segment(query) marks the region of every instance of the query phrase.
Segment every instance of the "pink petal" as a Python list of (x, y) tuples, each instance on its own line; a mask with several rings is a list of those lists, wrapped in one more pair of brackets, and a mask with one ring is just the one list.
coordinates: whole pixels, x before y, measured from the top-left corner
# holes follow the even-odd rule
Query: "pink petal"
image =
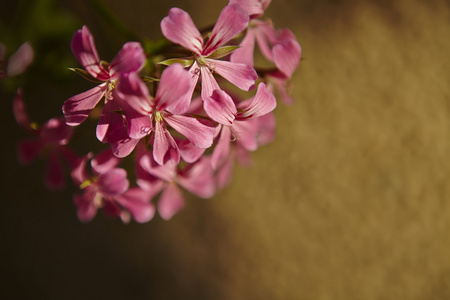
[(161, 111), (167, 108), (173, 111), (178, 111), (187, 110), (190, 102), (190, 98), (188, 103), (186, 102), (178, 103), (189, 90), (191, 86), (191, 81), (192, 76), (189, 71), (185, 70), (181, 64), (173, 64), (164, 70), (161, 76), (160, 83), (155, 96), (155, 104), (157, 109)]
[(192, 163), (196, 161), (202, 156), (205, 151), (205, 148), (201, 148), (197, 147), (188, 140), (180, 140), (176, 140), (180, 153), (181, 157), (184, 161), (188, 163)]
[(77, 215), (80, 221), (84, 223), (91, 221), (95, 216), (97, 211), (97, 208), (94, 202), (94, 198), (96, 197), (96, 193), (94, 189), (90, 188), (86, 188), (85, 192), (82, 194), (77, 194), (73, 197), (75, 205), (77, 206)]
[(272, 90), (274, 85), (283, 103), (287, 105), (290, 105), (294, 103), (294, 99), (290, 96), (290, 91), (291, 87), (288, 84), (288, 82), (284, 74), (280, 72), (276, 72), (274, 73), (268, 74), (269, 79), (270, 77), (268, 88), (272, 88)]
[(230, 153), (227, 157), (225, 161), (222, 165), (217, 171), (216, 175), (216, 179), (217, 189), (222, 189), (229, 185), (232, 179), (232, 177), (234, 169), (234, 157), (235, 156)]
[(121, 195), (115, 198), (116, 202), (129, 211), (135, 220), (140, 223), (144, 223), (150, 221), (153, 217), (155, 213), (155, 209), (154, 204), (150, 203), (150, 199), (149, 194), (145, 191), (139, 188), (132, 188), (127, 191)]
[(113, 197), (119, 195), (123, 193), (127, 190), (129, 186), (129, 182), (127, 178), (127, 174), (126, 170), (119, 168), (115, 168), (103, 174), (100, 174), (97, 179), (96, 184), (98, 186), (99, 192), (105, 197)]
[(107, 148), (95, 156), (91, 161), (91, 166), (94, 171), (98, 174), (103, 174), (113, 169), (119, 164), (121, 160), (115, 156), (110, 148)]
[(120, 138), (124, 139), (128, 138), (128, 133), (123, 136), (122, 132), (122, 128), (125, 128), (125, 132), (127, 132), (125, 123), (124, 116), (117, 111), (121, 111), (118, 101), (112, 100), (106, 100), (96, 128), (96, 135), (98, 140), (104, 143), (110, 142), (110, 138), (116, 142), (120, 140), (117, 136), (111, 138), (111, 132), (115, 132), (120, 130)]
[(164, 36), (168, 39), (176, 44), (178, 44), (187, 49), (188, 49), (197, 54), (200, 54), (203, 48), (203, 41), (202, 37), (200, 33), (196, 27), (188, 13), (179, 8), (171, 8), (167, 17), (164, 18), (161, 22), (161, 30)]
[(176, 164), (178, 164), (180, 160), (180, 154), (177, 146), (174, 140), (165, 126), (162, 122), (156, 122), (155, 131), (155, 135), (153, 149), (153, 156), (156, 162), (160, 165), (164, 165), (168, 160), (172, 161)]
[(139, 139), (133, 139), (128, 137), (127, 131), (127, 127), (123, 127), (110, 131), (108, 135), (108, 143), (110, 143), (111, 148), (115, 156), (120, 157), (118, 158), (123, 158), (131, 154), (131, 153), (135, 148), (139, 141)]
[(223, 77), (239, 88), (243, 90), (248, 91), (254, 88), (256, 79), (259, 77), (253, 67), (244, 64), (218, 60), (206, 59), (208, 66), (217, 73)]
[(246, 101), (242, 102), (237, 106), (245, 112), (239, 112), (236, 117), (236, 120), (240, 120), (256, 118), (265, 115), (274, 110), (277, 104), (274, 95), (266, 89), (265, 85), (262, 81), (258, 86), (257, 94), (252, 98)]
[(100, 64), (100, 60), (98, 55), (93, 37), (89, 30), (85, 25), (81, 28), (83, 29), (76, 31), (72, 39), (71, 46), (72, 51), (74, 55), (77, 59), (92, 76), (97, 79), (105, 81), (109, 79), (109, 72), (103, 68)]
[(204, 66), (200, 66), (201, 82), (202, 85), (201, 90), (201, 96), (202, 100), (204, 100), (212, 95), (215, 90), (219, 90), (220, 88), (210, 69), (208, 67)]
[(209, 117), (215, 121), (221, 124), (227, 125), (231, 125), (233, 122), (237, 113), (236, 106), (231, 98), (228, 94), (221, 90), (215, 90), (211, 97), (204, 99), (204, 108)]
[(146, 58), (142, 46), (137, 42), (127, 42), (118, 53), (112, 61), (110, 65), (110, 73), (112, 78), (118, 78), (120, 74), (124, 73), (135, 72), (139, 72), (144, 65)]
[(221, 134), (213, 151), (211, 161), (211, 165), (214, 171), (215, 170), (217, 169), (221, 166), (228, 156), (230, 152), (231, 132), (230, 128), (227, 126), (222, 126)]
[(285, 74), (289, 78), (290, 78), (299, 65), (301, 53), (301, 47), (295, 39), (289, 38), (283, 40), (278, 44), (275, 45), (272, 50), (275, 64), (279, 70)]
[(38, 155), (43, 149), (45, 145), (39, 140), (34, 139), (30, 140), (23, 140), (19, 142), (18, 147), (18, 159), (20, 164), (25, 165), (26, 165), (32, 162)]
[(25, 102), (23, 100), (22, 90), (18, 89), (13, 100), (13, 111), (15, 118), (17, 122), (22, 128), (31, 133), (36, 134), (37, 134), (37, 130), (31, 128), (31, 123), (28, 117), (26, 110)]
[(81, 158), (77, 161), (70, 167), (72, 168), (71, 173), (71, 177), (74, 183), (74, 184), (79, 186), (85, 181), (89, 179), (89, 176), (86, 169), (86, 164), (88, 159), (90, 159), (91, 155), (89, 154), (86, 156)]
[(16, 76), (24, 72), (29, 65), (33, 62), (34, 56), (34, 51), (29, 42), (25, 42), (27, 43), (22, 44), (16, 52), (9, 57), (6, 73), (7, 73), (7, 76), (12, 77)]
[(171, 161), (163, 165), (159, 165), (154, 159), (153, 155), (148, 154), (150, 153), (146, 153), (143, 155), (138, 157), (138, 162), (139, 166), (149, 174), (153, 176), (163, 180), (167, 182), (171, 182), (174, 178), (176, 174), (175, 171), (176, 165)]
[(211, 33), (210, 39), (208, 41), (201, 55), (207, 56), (216, 50), (238, 34), (242, 31), (248, 26), (249, 20), (249, 15), (245, 11), (234, 5), (227, 5), (222, 11)]
[(241, 42), (240, 44), (240, 48), (239, 48), (232, 52), (231, 56), (230, 57), (230, 61), (234, 63), (241, 63), (251, 67), (255, 66), (254, 65), (254, 55), (255, 41), (256, 37), (253, 30), (249, 29), (248, 29), (246, 34), (244, 38)]
[(211, 164), (210, 159), (203, 157), (183, 174), (179, 176), (177, 180), (179, 184), (187, 190), (196, 195), (203, 198), (208, 198), (212, 197), (215, 193), (215, 183), (213, 171)]
[(177, 115), (165, 114), (164, 119), (168, 125), (184, 136), (192, 143), (196, 146), (204, 149), (208, 148), (212, 145), (214, 133), (214, 128), (203, 124), (199, 122), (196, 118), (182, 115)]
[(137, 73), (123, 73), (118, 81), (116, 89), (114, 89), (114, 99), (118, 99), (121, 106), (124, 106), (125, 104), (130, 107), (138, 113), (142, 115), (146, 115), (153, 110), (153, 105), (150, 99), (148, 89), (144, 82), (140, 79)]
[(106, 84), (102, 84), (85, 92), (72, 97), (65, 101), (63, 107), (63, 112), (65, 116), (67, 124), (71, 126), (76, 126), (80, 124), (87, 118), (89, 114), (92, 110), (97, 104), (103, 96), (106, 90), (107, 86)]
[(64, 177), (62, 167), (57, 154), (56, 150), (54, 150), (49, 153), (49, 156), (46, 169), (44, 179), (45, 177), (45, 183), (48, 188), (52, 190), (59, 190), (63, 188), (64, 186)]
[(259, 26), (258, 25), (256, 32), (255, 30), (257, 44), (260, 50), (264, 56), (266, 58), (270, 61), (273, 61), (273, 56), (271, 46), (269, 40), (271, 40), (275, 39), (274, 41), (272, 42), (277, 42), (275, 37), (276, 33), (276, 32), (272, 25), (270, 25), (262, 21), (260, 21)]
[(230, 0), (228, 5), (234, 5), (238, 6), (242, 9), (247, 12), (247, 14), (253, 17), (258, 17), (262, 15), (263, 15), (264, 11), (263, 7), (261, 3), (261, 0)]
[(169, 220), (178, 212), (184, 207), (184, 198), (181, 190), (177, 186), (176, 184), (172, 183), (167, 185), (167, 186), (161, 195), (158, 202), (158, 211), (161, 217), (165, 220)]
[(44, 124), (41, 128), (40, 132), (40, 136), (43, 142), (48, 145), (63, 145), (67, 144), (72, 136), (73, 132), (72, 127), (68, 126), (65, 122), (63, 118), (52, 118)]
[(235, 121), (232, 126), (232, 132), (236, 139), (236, 142), (240, 144), (244, 148), (249, 151), (254, 151), (258, 148), (258, 144), (256, 139), (259, 127), (259, 123), (257, 119), (248, 119), (250, 120), (239, 121)]
[(274, 140), (276, 133), (276, 119), (273, 113), (269, 113), (269, 114), (263, 116), (257, 119), (259, 122), (259, 129), (257, 137), (257, 141), (259, 146), (265, 145), (270, 143)]

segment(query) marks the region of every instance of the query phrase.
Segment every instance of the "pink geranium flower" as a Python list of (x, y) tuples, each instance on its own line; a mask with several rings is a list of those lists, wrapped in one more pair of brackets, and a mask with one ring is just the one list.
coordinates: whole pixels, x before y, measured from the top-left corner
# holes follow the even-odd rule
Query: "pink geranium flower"
[[(195, 118), (184, 114), (188, 107), (179, 108), (183, 105), (182, 100), (189, 88), (190, 76), (188, 72), (179, 64), (173, 64), (163, 71), (155, 97), (152, 100), (144, 83), (133, 73), (127, 74), (123, 74), (117, 87), (117, 98), (124, 111), (127, 122), (128, 137), (137, 141), (153, 132), (153, 155), (156, 162), (161, 165), (165, 164), (168, 160), (172, 160), (176, 165), (180, 160), (180, 153), (177, 144), (167, 128), (167, 125), (185, 137), (195, 146), (202, 149), (206, 149), (212, 145), (214, 133), (214, 127), (205, 125)], [(138, 113), (139, 110), (146, 113)]]
[(13, 102), (13, 110), (17, 122), (21, 127), (34, 136), (33, 138), (23, 140), (19, 142), (18, 149), (18, 159), (21, 164), (25, 165), (30, 163), (41, 155), (47, 155), (48, 159), (47, 167), (45, 172), (44, 181), (47, 187), (51, 189), (61, 189), (64, 185), (63, 168), (59, 159), (61, 155), (72, 168), (74, 166), (78, 158), (70, 149), (66, 147), (73, 133), (72, 128), (66, 125), (63, 118), (52, 118), (40, 127), (35, 123), (30, 122), (22, 96), (21, 90), (18, 90)]
[(212, 102), (211, 96), (214, 90), (221, 89), (212, 73), (217, 73), (230, 82), (239, 88), (247, 91), (253, 88), (257, 77), (256, 71), (250, 66), (240, 63), (221, 60), (217, 59), (230, 52), (222, 51), (221, 47), (247, 27), (249, 20), (248, 14), (236, 6), (232, 5), (228, 5), (222, 11), (214, 27), (208, 40), (205, 44), (200, 33), (194, 24), (188, 13), (178, 8), (173, 8), (169, 11), (169, 15), (161, 21), (161, 29), (164, 36), (171, 41), (184, 47), (194, 53), (190, 72), (192, 77), (190, 90), (183, 102), (183, 107), (188, 107), (196, 84), (200, 77), (202, 85), (201, 95), (207, 114), (213, 119), (219, 122), (221, 115), (225, 114), (225, 119), (234, 118), (233, 113), (229, 114), (230, 107), (235, 109), (233, 102), (228, 102), (217, 105)]
[(6, 62), (6, 54), (7, 50), (5, 45), (0, 42), (0, 79), (6, 76), (13, 77), (22, 74), (34, 60), (34, 51), (29, 42), (25, 42), (19, 47), (17, 51), (10, 56), (7, 62), (6, 69), (5, 71), (3, 66)]
[[(84, 26), (74, 34), (71, 45), (72, 50), (75, 56), (84, 67), (91, 79), (101, 84), (85, 92), (72, 97), (64, 102), (63, 109), (67, 124), (71, 126), (76, 126), (83, 122), (102, 97), (105, 97), (105, 104), (110, 101), (113, 101), (113, 91), (119, 79), (122, 74), (135, 73), (140, 71), (144, 64), (146, 58), (143, 50), (141, 46), (138, 42), (129, 42), (125, 44), (110, 64), (100, 60), (95, 46), (94, 39), (88, 28)], [(97, 136), (100, 141), (104, 141), (106, 131), (103, 127), (109, 124), (103, 115), (99, 121), (100, 126), (97, 129)]]
[[(216, 169), (222, 165), (223, 161), (225, 161), (230, 151), (230, 143), (233, 139), (245, 149), (252, 152), (258, 148), (257, 136), (260, 129), (260, 122), (258, 119), (274, 110), (276, 106), (276, 100), (272, 93), (266, 89), (264, 83), (260, 83), (257, 92), (254, 97), (253, 97), (238, 104), (238, 112), (235, 120), (230, 126), (222, 125), (216, 146), (213, 152), (211, 161), (213, 169)], [(220, 98), (231, 97), (223, 91), (218, 90), (214, 92), (213, 97), (217, 98), (221, 102)]]
[(184, 196), (181, 187), (202, 198), (209, 198), (213, 196), (215, 192), (215, 180), (209, 157), (202, 156), (196, 163), (190, 164), (182, 170), (178, 169), (176, 165), (170, 161), (163, 165), (156, 163), (151, 154), (145, 151), (139, 151), (137, 158), (137, 183), (144, 189), (148, 190), (151, 194), (155, 195), (162, 191), (158, 203), (157, 208), (159, 213), (163, 219), (168, 220), (184, 207)]
[(77, 169), (72, 172), (72, 176), (75, 183), (79, 185), (83, 189), (83, 193), (74, 195), (74, 201), (77, 207), (77, 215), (81, 222), (88, 222), (94, 218), (99, 208), (103, 208), (106, 214), (113, 216), (120, 216), (123, 222), (127, 223), (130, 218), (130, 213), (136, 222), (143, 223), (148, 221), (153, 218), (155, 211), (154, 205), (150, 201), (150, 195), (139, 187), (129, 188), (129, 183), (126, 170), (115, 166), (121, 161), (113, 155), (109, 149), (100, 154), (91, 161), (91, 165), (93, 172), (93, 177), (89, 176), (85, 168), (88, 157), (80, 161)]

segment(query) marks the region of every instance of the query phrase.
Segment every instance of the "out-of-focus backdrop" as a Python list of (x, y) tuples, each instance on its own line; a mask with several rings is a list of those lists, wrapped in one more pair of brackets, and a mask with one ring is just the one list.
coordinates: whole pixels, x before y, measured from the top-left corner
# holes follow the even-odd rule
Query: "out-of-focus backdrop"
[[(12, 118), (13, 84), (4, 84), (1, 93), (2, 152), (0, 218), (0, 298), (5, 299), (450, 299), (450, 6), (447, 1), (409, 1), (273, 0), (266, 13), (278, 28), (289, 27), (295, 34), (304, 51), (302, 61), (292, 80), (295, 103), (289, 107), (280, 103), (276, 110), (278, 123), (276, 140), (252, 154), (253, 164), (250, 168), (238, 167), (230, 187), (208, 201), (189, 196), (185, 209), (168, 222), (158, 217), (143, 225), (133, 223), (126, 225), (99, 215), (90, 224), (81, 224), (77, 219), (71, 191), (49, 193), (42, 184), (43, 162), (37, 162), (28, 167), (18, 166), (15, 152), (16, 142), (25, 135)], [(27, 38), (36, 48), (36, 60), (30, 70), (34, 81), (24, 80), (24, 93), (32, 118), (41, 122), (61, 113), (60, 108), (65, 99), (92, 86), (65, 68), (80, 66), (73, 58), (69, 46), (72, 33), (84, 24), (89, 26), (95, 37), (101, 57), (110, 60), (125, 41), (93, 7), (91, 1), (43, 1), (2, 3), (0, 40), (8, 42), (10, 54)], [(198, 27), (213, 24), (227, 0), (105, 1), (110, 10), (138, 35), (156, 39), (161, 36), (159, 23), (171, 7), (178, 6), (189, 12)]]

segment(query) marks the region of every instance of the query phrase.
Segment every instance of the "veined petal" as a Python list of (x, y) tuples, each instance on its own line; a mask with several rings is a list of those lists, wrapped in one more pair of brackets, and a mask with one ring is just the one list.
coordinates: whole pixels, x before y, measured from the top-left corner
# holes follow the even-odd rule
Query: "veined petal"
[(109, 133), (121, 128), (125, 127), (124, 116), (118, 112), (121, 109), (116, 100), (106, 100), (96, 128), (96, 135), (99, 141), (103, 143), (109, 142)]
[(29, 65), (33, 62), (34, 56), (34, 51), (29, 42), (25, 42), (25, 43), (21, 45), (17, 51), (9, 57), (7, 68), (6, 70), (7, 76), (12, 77), (16, 76), (24, 72)]
[(126, 170), (119, 168), (115, 168), (105, 173), (99, 175), (97, 179), (96, 184), (98, 187), (100, 193), (105, 197), (113, 197), (119, 195), (123, 193), (127, 190), (129, 186), (129, 182), (127, 178), (127, 174)]
[(163, 123), (161, 121), (157, 122), (156, 121), (155, 130), (153, 150), (153, 156), (156, 162), (160, 165), (164, 165), (168, 161), (172, 161), (177, 165), (180, 160), (180, 154), (177, 146), (173, 138), (168, 131)]
[(255, 151), (258, 147), (257, 139), (257, 135), (259, 127), (259, 123), (257, 119), (248, 119), (250, 120), (239, 121), (235, 121), (231, 127), (232, 132), (235, 137), (237, 143), (241, 145), (245, 149), (249, 151)]
[(108, 141), (115, 156), (122, 158), (128, 156), (132, 152), (139, 141), (139, 139), (133, 139), (128, 136), (126, 127), (122, 127), (111, 131), (108, 134)]
[(181, 115), (177, 115), (165, 114), (164, 119), (168, 125), (184, 136), (192, 143), (196, 146), (204, 149), (208, 148), (212, 145), (214, 133), (214, 128), (203, 124), (196, 119), (197, 118)]
[(236, 49), (231, 55), (230, 57), (230, 61), (234, 63), (241, 63), (251, 67), (255, 66), (254, 65), (254, 56), (255, 40), (256, 38), (253, 30), (249, 29), (248, 29), (246, 34), (243, 40), (242, 40), (240, 44), (240, 48)]
[(279, 43), (274, 46), (272, 50), (273, 52), (273, 56), (275, 64), (279, 70), (284, 73), (289, 79), (298, 66), (300, 61), (301, 52), (301, 48), (297, 41), (291, 38), (288, 38), (283, 40)]
[(63, 112), (65, 116), (67, 124), (71, 126), (76, 126), (80, 124), (87, 118), (89, 114), (92, 110), (97, 104), (103, 96), (105, 92), (107, 87), (106, 82), (89, 90), (83, 93), (74, 96), (65, 101), (63, 105)]
[(212, 74), (209, 68), (205, 66), (200, 66), (201, 82), (202, 85), (201, 90), (201, 96), (202, 100), (204, 100), (212, 95), (215, 90), (220, 90), (220, 88), (216, 80)]
[(231, 125), (233, 122), (237, 113), (236, 107), (232, 99), (227, 93), (222, 90), (215, 90), (211, 97), (204, 99), (204, 108), (209, 117), (215, 121), (221, 124), (226, 125)]
[(113, 79), (118, 78), (120, 74), (132, 72), (139, 72), (144, 65), (146, 58), (142, 46), (137, 42), (127, 42), (118, 53), (112, 61), (110, 65), (110, 74)]
[(160, 24), (162, 33), (167, 39), (188, 49), (197, 54), (200, 54), (203, 48), (203, 40), (201, 35), (188, 13), (179, 8), (170, 8), (168, 16), (163, 19)]
[(91, 75), (95, 78), (105, 81), (109, 79), (109, 72), (103, 68), (100, 64), (100, 60), (97, 52), (95, 44), (94, 39), (87, 26), (83, 26), (80, 30), (76, 31), (72, 39), (71, 44), (71, 48), (74, 55), (77, 59)]
[(169, 107), (176, 107), (180, 104), (186, 111), (188, 107), (190, 102), (190, 98), (188, 103), (177, 103), (189, 91), (191, 84), (191, 75), (188, 71), (183, 68), (181, 64), (173, 64), (165, 69), (162, 73), (159, 86), (156, 93), (155, 98), (155, 105), (157, 110), (161, 111)]
[(184, 199), (183, 194), (176, 184), (170, 182), (166, 187), (161, 195), (159, 199), (158, 206), (158, 211), (161, 217), (165, 220), (169, 220), (178, 212), (184, 207)]
[(136, 187), (130, 189), (121, 195), (115, 198), (116, 202), (129, 211), (135, 220), (140, 223), (144, 223), (150, 221), (153, 217), (155, 213), (155, 209), (154, 205), (150, 201), (151, 199), (148, 192)]
[(169, 106), (166, 107), (166, 110), (174, 114), (182, 114), (186, 112), (190, 107), (193, 94), (200, 76), (200, 70), (197, 62), (195, 61), (188, 71), (190, 76), (189, 87), (188, 91), (176, 101)]
[(59, 190), (63, 188), (65, 182), (62, 168), (56, 149), (53, 149), (49, 154), (47, 165), (44, 178), (45, 179), (45, 183), (48, 188), (52, 190)]
[(139, 159), (138, 163), (142, 169), (146, 171), (149, 174), (167, 182), (171, 182), (175, 176), (175, 171), (176, 165), (171, 161), (170, 161), (163, 165), (159, 165), (155, 160), (153, 156), (149, 153), (145, 153), (137, 159)]
[(118, 81), (117, 86), (114, 90), (114, 94), (115, 98), (117, 97), (121, 105), (125, 104), (134, 109), (138, 113), (142, 115), (146, 115), (152, 111), (152, 105), (147, 87), (137, 74), (138, 73), (125, 73), (121, 75)]
[(227, 61), (205, 59), (209, 67), (214, 71), (232, 83), (239, 88), (243, 90), (248, 91), (254, 88), (256, 79), (259, 77), (253, 67), (240, 63), (235, 63)]
[(214, 149), (212, 154), (211, 165), (214, 170), (218, 169), (223, 163), (226, 159), (230, 152), (231, 132), (230, 128), (227, 126), (222, 126), (222, 128), (219, 139)]
[(115, 156), (110, 148), (107, 148), (94, 157), (91, 161), (91, 166), (94, 171), (98, 174), (103, 174), (113, 169), (120, 163), (120, 159)]
[(245, 112), (239, 112), (236, 117), (236, 120), (250, 119), (253, 118), (260, 117), (274, 110), (277, 104), (274, 95), (266, 89), (265, 85), (262, 81), (258, 86), (257, 94), (252, 98), (239, 104), (238, 107), (242, 109)]
[(249, 20), (249, 15), (243, 10), (237, 6), (233, 5), (227, 5), (222, 11), (211, 33), (210, 39), (208, 41), (201, 55), (207, 56), (223, 45), (242, 31), (248, 26)]

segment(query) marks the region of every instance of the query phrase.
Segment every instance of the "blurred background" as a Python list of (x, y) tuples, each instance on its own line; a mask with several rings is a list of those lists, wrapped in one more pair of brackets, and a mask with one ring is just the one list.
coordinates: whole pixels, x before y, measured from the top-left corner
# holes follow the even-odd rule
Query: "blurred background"
[[(448, 1), (273, 0), (265, 14), (279, 28), (289, 27), (294, 33), (303, 49), (302, 61), (292, 80), (295, 103), (290, 106), (279, 104), (275, 112), (278, 124), (276, 141), (252, 154), (253, 163), (250, 168), (237, 167), (232, 185), (209, 200), (188, 197), (185, 209), (168, 222), (157, 216), (149, 223), (124, 225), (118, 220), (111, 220), (100, 214), (90, 224), (81, 224), (77, 218), (70, 188), (64, 192), (48, 192), (43, 184), (44, 161), (36, 162), (28, 167), (19, 166), (16, 157), (16, 143), (26, 135), (14, 121), (11, 104), (16, 86), (22, 86), (31, 119), (41, 123), (54, 116), (61, 116), (61, 105), (69, 97), (93, 86), (66, 68), (79, 67), (70, 50), (71, 35), (85, 23), (93, 32), (101, 59), (111, 60), (127, 39), (126, 32), (119, 33), (96, 1), (64, 1), (36, 0), (2, 3), (0, 37), (10, 55), (27, 39), (35, 49), (35, 61), (26, 74), (2, 82), (0, 94), (2, 105), (0, 121), (3, 129), (0, 225), (0, 298), (5, 299), (450, 299), (450, 87), (450, 6)], [(105, 6), (138, 36), (156, 39), (161, 37), (159, 23), (175, 5), (189, 12), (198, 28), (213, 24), (227, 0), (193, 1), (103, 0)]]

